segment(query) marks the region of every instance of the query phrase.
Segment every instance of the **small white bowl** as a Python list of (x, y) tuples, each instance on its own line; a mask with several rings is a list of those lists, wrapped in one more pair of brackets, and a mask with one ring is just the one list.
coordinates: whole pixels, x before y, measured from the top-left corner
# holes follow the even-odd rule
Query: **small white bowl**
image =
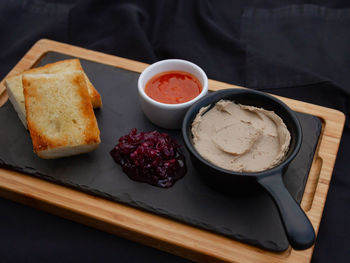
[[(207, 94), (208, 90), (208, 79), (204, 71), (198, 66), (188, 61), (177, 59), (170, 59), (166, 60), (163, 60), (150, 65), (142, 72), (138, 80), (138, 90), (140, 103), (143, 110), (148, 119), (153, 123), (158, 126), (169, 129), (177, 129), (181, 128), (183, 118), (188, 108), (194, 103)], [(173, 104), (161, 103), (149, 97), (144, 90), (147, 83), (151, 78), (157, 74), (169, 71), (181, 71), (189, 73), (195, 76), (200, 82), (202, 86), (201, 92), (198, 96), (191, 100), (183, 103)]]

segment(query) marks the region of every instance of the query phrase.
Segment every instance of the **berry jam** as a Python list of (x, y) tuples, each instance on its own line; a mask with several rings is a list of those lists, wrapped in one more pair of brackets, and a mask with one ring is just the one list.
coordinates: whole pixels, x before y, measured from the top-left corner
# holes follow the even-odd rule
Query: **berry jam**
[(155, 186), (166, 188), (172, 186), (176, 181), (184, 176), (187, 170), (184, 157), (179, 150), (179, 144), (166, 133), (160, 133), (156, 131), (148, 132), (137, 132), (137, 129), (132, 129), (130, 133), (127, 135), (120, 137), (117, 145), (111, 150), (110, 154), (117, 163), (121, 165), (124, 172), (128, 175), (130, 179), (148, 183)]

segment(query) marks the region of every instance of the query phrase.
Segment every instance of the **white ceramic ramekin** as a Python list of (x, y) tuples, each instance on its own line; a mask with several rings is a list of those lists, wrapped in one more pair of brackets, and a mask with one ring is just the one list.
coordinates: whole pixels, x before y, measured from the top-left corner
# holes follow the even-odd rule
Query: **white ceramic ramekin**
[[(178, 59), (170, 59), (166, 60), (163, 60), (150, 65), (142, 72), (138, 80), (138, 90), (140, 103), (143, 110), (148, 119), (153, 123), (158, 126), (169, 129), (180, 129), (181, 127), (183, 118), (188, 108), (198, 100), (207, 94), (208, 90), (208, 79), (204, 71), (198, 66), (191, 62)], [(183, 71), (194, 75), (200, 82), (202, 86), (202, 91), (198, 96), (191, 100), (184, 103), (176, 104), (168, 104), (159, 102), (154, 100), (147, 95), (144, 90), (147, 83), (154, 75), (169, 71)]]

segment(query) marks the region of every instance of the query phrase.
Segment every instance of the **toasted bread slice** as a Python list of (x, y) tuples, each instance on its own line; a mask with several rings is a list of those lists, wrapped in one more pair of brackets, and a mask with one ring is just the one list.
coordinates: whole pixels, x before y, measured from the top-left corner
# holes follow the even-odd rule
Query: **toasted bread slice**
[(53, 74), (62, 72), (81, 71), (83, 72), (85, 80), (86, 81), (89, 94), (90, 98), (91, 98), (91, 102), (94, 108), (99, 108), (102, 106), (102, 102), (101, 97), (97, 90), (94, 87), (87, 76), (84, 72), (80, 62), (79, 59), (66, 59), (68, 60), (64, 60), (53, 63), (48, 64), (41, 67), (31, 69), (25, 72), (25, 74)]
[(25, 101), (26, 116), (28, 127), (32, 140), (34, 152), (40, 157), (48, 159), (69, 156), (88, 152), (97, 148), (100, 142), (100, 134), (89, 96), (84, 75), (80, 70), (75, 72), (52, 74), (24, 74), (22, 78), (23, 90)]
[(15, 77), (8, 78), (5, 82), (5, 86), (6, 86), (9, 99), (13, 106), (19, 117), (26, 129), (27, 129), (26, 116), (25, 106), (23, 93), (22, 82), (22, 77), (20, 76), (13, 76)]
[(77, 59), (67, 59), (69, 60), (58, 61), (60, 62), (51, 63), (41, 67), (31, 69), (26, 71), (19, 75), (13, 76), (6, 79), (5, 84), (8, 92), (9, 98), (11, 102), (18, 114), (23, 124), (27, 129), (27, 125), (25, 119), (26, 112), (25, 112), (23, 91), (22, 82), (22, 74), (52, 74), (63, 72), (82, 71), (84, 75), (92, 105), (94, 108), (98, 108), (102, 107), (102, 102), (101, 97), (97, 90), (94, 87), (84, 72), (79, 60)]

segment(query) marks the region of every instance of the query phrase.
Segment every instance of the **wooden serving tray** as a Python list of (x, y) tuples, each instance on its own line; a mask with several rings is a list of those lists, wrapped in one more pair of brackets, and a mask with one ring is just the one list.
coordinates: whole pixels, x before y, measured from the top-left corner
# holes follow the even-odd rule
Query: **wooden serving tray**
[[(281, 253), (269, 252), (204, 230), (118, 203), (110, 201), (27, 175), (4, 169), (0, 169), (0, 196), (94, 227), (189, 259), (200, 262), (310, 262), (314, 247), (303, 251), (297, 251), (290, 248), (286, 251)], [(287, 104), (295, 111), (306, 113), (319, 117), (322, 121), (322, 130), (306, 186), (301, 205), (312, 223), (317, 234), (329, 186), (345, 120), (345, 116), (339, 111), (303, 102), (276, 96)], [(34, 66), (46, 52), (52, 51), (117, 67), (133, 71), (140, 72), (147, 67), (147, 64), (97, 52), (49, 40), (44, 39), (38, 41), (18, 63), (7, 76), (17, 74)], [(217, 81), (209, 80), (209, 89), (213, 91), (226, 88), (238, 88), (238, 86), (232, 85)], [(3, 79), (0, 83), (0, 107), (8, 100)]]

